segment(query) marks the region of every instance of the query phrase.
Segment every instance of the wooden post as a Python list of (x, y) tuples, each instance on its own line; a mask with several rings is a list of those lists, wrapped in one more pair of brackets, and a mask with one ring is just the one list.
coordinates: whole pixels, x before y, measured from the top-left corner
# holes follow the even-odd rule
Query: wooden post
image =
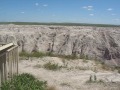
[(19, 58), (18, 47), (16, 49), (17, 54), (16, 52), (16, 54), (17, 58), (16, 56), (17, 60), (16, 58), (17, 62), (17, 75), (19, 72), (18, 73), (19, 65), (18, 67), (19, 63), (18, 65), (19, 61)]
[(0, 57), (0, 85), (2, 81), (3, 83), (6, 79), (6, 66), (5, 68), (6, 64), (6, 53), (5, 52), (1, 54)]
[(12, 78), (13, 71), (12, 70), (12, 58), (13, 60), (12, 56), (12, 52), (9, 52), (10, 56), (9, 59), (10, 57), (10, 78)]
[(5, 77), (5, 81), (8, 80), (8, 71), (7, 68), (8, 70), (7, 65), (7, 61), (8, 57), (7, 59), (7, 53), (5, 53), (4, 58), (5, 58), (4, 63), (4, 69)]
[(6, 58), (5, 67), (6, 69), (5, 68), (6, 76), (6, 80), (8, 80), (8, 54), (6, 52)]
[(2, 58), (1, 62), (2, 60), (1, 67), (1, 81), (4, 82), (4, 78), (3, 71), (3, 56)]
[(7, 67), (8, 73), (7, 71), (8, 77), (8, 81), (10, 78), (10, 57), (9, 59), (10, 55), (9, 53), (5, 53), (7, 54)]
[(17, 46), (14, 50), (15, 53), (14, 54), (15, 61), (14, 62), (15, 73), (17, 76), (17, 52), (16, 48), (17, 50)]

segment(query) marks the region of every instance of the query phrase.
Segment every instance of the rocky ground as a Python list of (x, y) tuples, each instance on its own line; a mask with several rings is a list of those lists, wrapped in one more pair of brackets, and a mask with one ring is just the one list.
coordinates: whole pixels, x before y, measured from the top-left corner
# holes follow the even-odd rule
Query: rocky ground
[[(96, 62), (93, 60), (85, 60), (81, 59), (69, 60), (61, 58), (55, 57), (44, 57), (42, 58), (21, 58), (19, 62), (19, 73), (29, 73), (33, 75), (37, 78), (41, 80), (47, 81), (48, 85), (51, 89), (49, 90), (120, 90), (120, 74), (115, 70), (111, 71), (105, 70), (102, 69), (102, 65), (101, 64)], [(51, 69), (50, 65), (53, 65)]]

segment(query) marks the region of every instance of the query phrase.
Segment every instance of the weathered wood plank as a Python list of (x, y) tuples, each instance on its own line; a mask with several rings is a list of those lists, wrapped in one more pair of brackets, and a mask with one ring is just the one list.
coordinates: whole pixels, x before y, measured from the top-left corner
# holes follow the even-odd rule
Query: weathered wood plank
[(11, 43), (6, 45), (5, 45), (1, 47), (0, 46), (0, 51), (4, 50), (5, 49), (14, 45), (15, 44)]

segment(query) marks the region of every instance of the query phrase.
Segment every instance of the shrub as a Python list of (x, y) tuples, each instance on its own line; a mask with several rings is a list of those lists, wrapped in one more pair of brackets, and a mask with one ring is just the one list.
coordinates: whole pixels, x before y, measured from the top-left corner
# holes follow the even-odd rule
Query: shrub
[(57, 55), (58, 57), (69, 60), (72, 59), (72, 60), (77, 59), (78, 59), (78, 57), (74, 55)]
[(41, 57), (46, 56), (46, 54), (41, 52), (34, 52), (30, 53), (24, 52), (20, 52), (19, 56), (24, 57)]
[(116, 67), (113, 68), (119, 71), (117, 72), (120, 73), (120, 67), (116, 66)]
[(49, 63), (44, 64), (44, 68), (48, 69), (49, 70), (60, 70), (58, 69), (62, 68), (62, 66), (58, 66), (58, 64), (52, 64), (51, 62), (47, 62)]
[(81, 54), (80, 56), (80, 60), (81, 59), (89, 60), (89, 59), (88, 55)]
[(24, 52), (20, 52), (19, 56), (22, 57), (41, 57), (48, 56), (57, 57), (64, 58), (69, 60), (70, 59), (78, 59), (78, 57), (74, 55), (58, 55), (54, 54), (51, 52), (44, 53), (42, 52), (34, 52), (30, 53)]
[(47, 86), (47, 83), (44, 81), (40, 81), (35, 78), (31, 75), (26, 73), (16, 76), (13, 76), (15, 77), (11, 80), (4, 83), (2, 83), (1, 90), (46, 90)]
[(46, 54), (41, 52), (32, 52), (30, 55), (30, 57), (41, 57), (46, 56)]
[(21, 52), (20, 51), (19, 56), (24, 57), (29, 57), (31, 55), (29, 53), (25, 52)]

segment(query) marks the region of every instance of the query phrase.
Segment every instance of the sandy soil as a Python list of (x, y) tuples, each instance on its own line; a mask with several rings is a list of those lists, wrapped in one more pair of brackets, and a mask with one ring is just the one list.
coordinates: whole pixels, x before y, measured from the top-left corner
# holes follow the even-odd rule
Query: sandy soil
[[(98, 67), (94, 62), (89, 60), (90, 61), (85, 61), (80, 59), (76, 60), (67, 60), (56, 57), (46, 57), (42, 58), (31, 58), (28, 60), (24, 59), (19, 61), (19, 73), (29, 73), (33, 75), (37, 78), (41, 80), (47, 81), (48, 85), (48, 86), (52, 87), (51, 86), (55, 88), (55, 90), (90, 90), (120, 90), (120, 74), (115, 71), (104, 71), (98, 68)], [(49, 62), (54, 63), (54, 64), (58, 64), (58, 66), (62, 66), (63, 67), (58, 70), (54, 71), (55, 70), (48, 70), (42, 66), (45, 66), (43, 65)], [(96, 82), (92, 83), (87, 83), (87, 82), (90, 78), (91, 75), (93, 81), (95, 81), (94, 78), (94, 74), (96, 77)]]

